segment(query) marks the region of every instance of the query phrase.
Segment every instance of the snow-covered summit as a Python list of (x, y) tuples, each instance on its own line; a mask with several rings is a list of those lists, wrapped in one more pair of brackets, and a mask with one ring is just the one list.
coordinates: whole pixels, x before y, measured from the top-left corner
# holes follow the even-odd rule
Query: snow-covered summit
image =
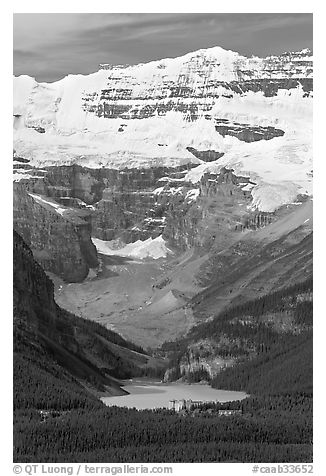
[[(100, 71), (87, 75), (70, 75), (54, 83), (40, 83), (27, 76), (14, 77), (14, 147), (17, 154), (31, 160), (31, 165), (43, 166), (77, 163), (90, 167), (107, 167), (118, 168), (131, 167), (174, 166), (191, 162), (197, 164), (200, 170), (211, 167), (230, 166), (238, 173), (250, 175), (258, 185), (253, 192), (257, 206), (264, 209), (263, 190), (274, 190), (278, 198), (273, 201), (273, 207), (292, 199), (298, 193), (311, 193), (312, 91), (312, 58), (308, 50), (263, 58), (254, 57), (248, 58), (219, 47), (213, 47), (192, 52), (177, 58), (169, 58), (136, 65), (123, 66), (101, 65)], [(188, 150), (211, 150), (225, 154), (218, 161), (207, 164)], [(250, 128), (261, 133), (261, 139), (256, 135), (253, 142), (241, 139)], [(275, 130), (283, 132), (271, 139), (270, 131)], [(193, 177), (200, 177), (200, 173), (194, 169)]]

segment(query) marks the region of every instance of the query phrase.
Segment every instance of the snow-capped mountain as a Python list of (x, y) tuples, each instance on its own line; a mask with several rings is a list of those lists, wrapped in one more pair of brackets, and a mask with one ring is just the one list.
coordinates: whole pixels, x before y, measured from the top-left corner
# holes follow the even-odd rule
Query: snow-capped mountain
[(41, 166), (78, 164), (92, 168), (130, 168), (167, 166), (172, 167), (189, 163), (197, 164), (185, 177), (185, 181), (198, 182), (205, 171), (216, 173), (223, 167), (233, 168), (237, 175), (248, 176), (255, 185), (251, 191), (253, 199), (252, 206), (262, 211), (273, 211), (281, 205), (293, 201), (298, 194), (312, 195), (312, 53), (308, 50), (263, 58), (242, 56), (237, 53), (216, 47), (197, 51), (180, 57), (131, 66), (101, 65), (98, 72), (88, 75), (70, 75), (54, 83), (37, 83), (32, 77), (22, 76), (14, 78), (14, 148), (17, 155), (30, 160), (30, 165)]

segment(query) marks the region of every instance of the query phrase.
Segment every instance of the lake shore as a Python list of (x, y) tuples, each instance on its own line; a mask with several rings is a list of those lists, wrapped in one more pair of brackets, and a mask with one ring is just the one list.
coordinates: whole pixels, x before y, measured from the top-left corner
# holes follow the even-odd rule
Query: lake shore
[(215, 401), (222, 402), (241, 400), (249, 396), (244, 392), (240, 392), (214, 389), (208, 385), (198, 384), (189, 384), (176, 382), (172, 383), (163, 383), (159, 381), (144, 379), (134, 379), (125, 382), (123, 388), (129, 394), (121, 396), (104, 396), (101, 398), (102, 402), (109, 406), (117, 406), (131, 408), (144, 409), (167, 408), (170, 400), (190, 399), (198, 401), (209, 402)]

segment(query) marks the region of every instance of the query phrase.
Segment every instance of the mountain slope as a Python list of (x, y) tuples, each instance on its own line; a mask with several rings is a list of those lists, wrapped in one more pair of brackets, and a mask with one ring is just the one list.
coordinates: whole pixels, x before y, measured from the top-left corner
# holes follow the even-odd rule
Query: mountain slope
[(276, 345), (266, 354), (244, 364), (227, 369), (216, 376), (212, 381), (212, 386), (218, 388), (225, 388), (237, 390), (241, 390), (245, 388), (250, 394), (261, 395), (276, 395), (299, 394), (312, 395), (313, 387), (313, 339), (312, 332), (308, 332), (296, 339), (292, 339), (287, 341), (282, 341), (282, 345)]
[(233, 307), (216, 314), (209, 320), (192, 328), (183, 339), (164, 344), (162, 348), (171, 353), (171, 369), (166, 372), (166, 379), (176, 379), (182, 375), (188, 379), (209, 379), (218, 388), (229, 388), (246, 391), (252, 394), (277, 394), (303, 392), (310, 395), (312, 391), (312, 327), (313, 323), (312, 278), (305, 281)]
[[(53, 298), (53, 284), (40, 266), (36, 263), (30, 250), (19, 235), (14, 231), (14, 364), (15, 372), (14, 379), (18, 403), (23, 399), (28, 400), (29, 392), (20, 392), (24, 387), (27, 379), (29, 383), (26, 388), (40, 387), (40, 394), (48, 393), (47, 386), (43, 387), (39, 379), (41, 374), (53, 389), (55, 395), (48, 400), (53, 401), (57, 392), (66, 393), (60, 387), (67, 381), (72, 388), (72, 393), (76, 392), (82, 394), (81, 389), (86, 386), (94, 391), (105, 391), (112, 394), (120, 394), (124, 392), (120, 387), (120, 383), (116, 378), (128, 378), (134, 375), (141, 375), (144, 368), (148, 367), (149, 358), (141, 349), (98, 324), (81, 319), (58, 307)], [(48, 406), (45, 398), (40, 398), (43, 405)], [(39, 375), (37, 369), (41, 370)]]

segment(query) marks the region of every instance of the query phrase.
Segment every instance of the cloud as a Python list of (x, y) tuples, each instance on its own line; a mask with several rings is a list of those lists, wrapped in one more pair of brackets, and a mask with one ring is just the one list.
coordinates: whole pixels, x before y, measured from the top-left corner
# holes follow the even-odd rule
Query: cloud
[(99, 63), (104, 62), (115, 64), (127, 63), (132, 64), (168, 57), (174, 57), (198, 49), (217, 45), (249, 55), (254, 54), (263, 56), (272, 53), (278, 54), (288, 49), (299, 49), (312, 46), (312, 14), (239, 14), (185, 13), (179, 14), (165, 13), (155, 14), (151, 13), (141, 14), (83, 14), (14, 14), (14, 70), (16, 74), (31, 74), (40, 80), (53, 81), (69, 73), (89, 73), (96, 70)]

